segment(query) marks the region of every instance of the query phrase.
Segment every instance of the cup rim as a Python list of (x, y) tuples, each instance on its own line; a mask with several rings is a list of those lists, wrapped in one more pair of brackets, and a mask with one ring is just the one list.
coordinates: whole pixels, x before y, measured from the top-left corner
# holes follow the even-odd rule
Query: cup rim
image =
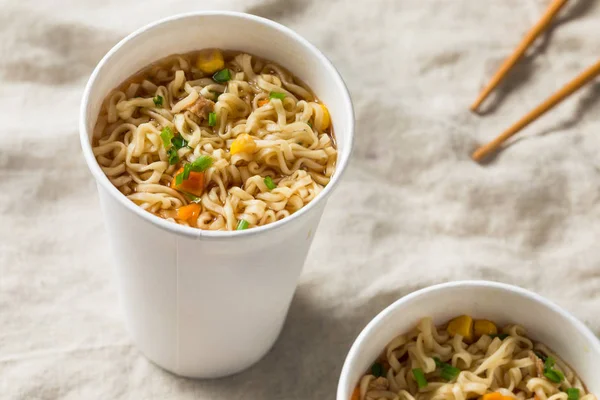
[(393, 313), (397, 309), (419, 297), (430, 293), (458, 287), (467, 288), (490, 288), (503, 290), (533, 301), (549, 309), (569, 321), (585, 338), (588, 343), (592, 346), (594, 350), (600, 353), (600, 339), (594, 335), (590, 328), (568, 311), (557, 304), (541, 295), (529, 290), (513, 285), (493, 281), (479, 280), (463, 280), (432, 285), (411, 293), (398, 299), (376, 315), (363, 329), (355, 339), (346, 357), (341, 371), (336, 394), (336, 400), (346, 400), (350, 397), (345, 395), (344, 390), (347, 385), (352, 366), (365, 344), (382, 323), (386, 321), (389, 315)]
[[(232, 11), (195, 11), (175, 15), (152, 22), (132, 32), (110, 49), (97, 65), (91, 75), (85, 87), (80, 107), (79, 120), (80, 141), (85, 160), (97, 183), (122, 205), (139, 217), (162, 229), (178, 235), (193, 238), (204, 238), (247, 237), (259, 235), (265, 232), (278, 229), (302, 217), (326, 199), (338, 184), (347, 167), (354, 145), (355, 115), (349, 91), (340, 73), (326, 56), (315, 46), (306, 39), (291, 29), (281, 24), (265, 18), (245, 13)], [(183, 19), (200, 17), (223, 16), (249, 20), (267, 26), (280, 34), (288, 37), (307, 49), (329, 72), (337, 87), (342, 91), (343, 107), (349, 113), (347, 117), (349, 122), (348, 137), (348, 145), (340, 155), (336, 163), (336, 170), (330, 181), (320, 193), (309, 203), (289, 216), (275, 222), (245, 230), (237, 231), (220, 231), (204, 230), (182, 225), (166, 220), (146, 211), (125, 197), (110, 181), (101, 169), (93, 153), (92, 146), (87, 127), (87, 111), (91, 91), (99, 74), (112, 57), (128, 42), (138, 36), (163, 24)]]

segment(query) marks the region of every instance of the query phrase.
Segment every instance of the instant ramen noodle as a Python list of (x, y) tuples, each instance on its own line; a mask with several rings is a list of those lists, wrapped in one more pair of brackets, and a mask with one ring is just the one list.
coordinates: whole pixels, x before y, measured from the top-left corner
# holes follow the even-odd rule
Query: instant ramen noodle
[(123, 195), (147, 211), (176, 223), (208, 230), (240, 230), (268, 224), (284, 218), (297, 211), (313, 200), (329, 182), (334, 173), (337, 155), (329, 111), (314, 95), (307, 86), (278, 64), (244, 53), (208, 49), (188, 54), (170, 56), (140, 71), (108, 96), (103, 105), (94, 131), (93, 152), (102, 170)]
[(435, 327), (431, 318), (423, 318), (413, 331), (398, 336), (389, 343), (379, 358), (364, 375), (353, 392), (352, 400), (464, 400), (469, 399), (492, 400), (596, 400), (595, 396), (587, 391), (584, 384), (572, 369), (546, 346), (527, 337), (525, 329), (517, 325), (508, 325), (500, 329), (494, 322), (486, 320), (475, 320), (469, 316), (465, 315), (453, 319), (443, 326)]

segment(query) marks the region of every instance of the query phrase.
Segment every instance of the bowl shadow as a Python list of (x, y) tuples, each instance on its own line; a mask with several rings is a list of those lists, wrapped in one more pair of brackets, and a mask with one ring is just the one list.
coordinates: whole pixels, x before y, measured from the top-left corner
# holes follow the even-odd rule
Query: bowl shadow
[(334, 399), (342, 367), (347, 354), (356, 337), (370, 320), (381, 311), (396, 300), (425, 286), (406, 286), (393, 291), (381, 292), (354, 308), (342, 307), (343, 299), (336, 305), (327, 305), (315, 298), (309, 285), (302, 285), (297, 290), (281, 335), (271, 351), (260, 361), (249, 369), (233, 376), (212, 380), (196, 380), (177, 377), (167, 372), (163, 372), (183, 392), (192, 392), (200, 398), (215, 398), (258, 399)]

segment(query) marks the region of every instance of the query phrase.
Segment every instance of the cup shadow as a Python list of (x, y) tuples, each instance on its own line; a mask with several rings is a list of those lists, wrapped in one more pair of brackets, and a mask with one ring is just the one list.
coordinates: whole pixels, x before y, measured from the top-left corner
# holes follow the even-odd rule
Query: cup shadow
[(530, 79), (535, 71), (536, 67), (533, 61), (541, 54), (545, 52), (549, 45), (556, 29), (562, 25), (586, 15), (593, 7), (597, 0), (577, 0), (566, 6), (566, 8), (553, 22), (512, 69), (510, 70), (505, 78), (482, 105), (477, 114), (484, 116), (495, 112), (512, 92)]
[(270, 399), (303, 400), (312, 398), (327, 399), (334, 399), (343, 363), (354, 340), (367, 323), (382, 310), (396, 300), (425, 286), (406, 286), (393, 291), (379, 293), (355, 308), (342, 307), (343, 298), (337, 305), (327, 305), (315, 298), (311, 293), (310, 285), (304, 285), (299, 287), (293, 300), (282, 334), (270, 352), (258, 363), (248, 370), (233, 376), (214, 380), (197, 380), (180, 378), (165, 372), (180, 390), (193, 393), (202, 398), (213, 398), (217, 396), (224, 398), (249, 399)]

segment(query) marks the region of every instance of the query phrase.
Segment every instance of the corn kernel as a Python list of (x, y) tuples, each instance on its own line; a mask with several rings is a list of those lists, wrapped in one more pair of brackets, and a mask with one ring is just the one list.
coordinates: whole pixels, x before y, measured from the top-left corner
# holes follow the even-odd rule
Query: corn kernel
[(329, 127), (331, 122), (330, 119), (330, 115), (328, 110), (326, 106), (322, 104), (320, 104), (321, 107), (323, 111), (323, 114), (321, 126), (321, 130), (325, 130)]
[(246, 134), (240, 134), (232, 143), (230, 149), (230, 154), (232, 155), (244, 152), (248, 153), (252, 153), (256, 151), (257, 146), (254, 140), (250, 135)]
[(214, 49), (203, 51), (198, 55), (196, 63), (196, 67), (205, 73), (211, 74), (224, 68), (224, 60), (221, 51)]
[(474, 335), (476, 339), (484, 335), (496, 335), (498, 332), (496, 325), (492, 322), (488, 320), (476, 320), (474, 323)]
[(447, 330), (451, 336), (460, 335), (463, 337), (466, 342), (470, 342), (473, 337), (473, 320), (470, 316), (465, 315), (454, 318), (448, 324)]

